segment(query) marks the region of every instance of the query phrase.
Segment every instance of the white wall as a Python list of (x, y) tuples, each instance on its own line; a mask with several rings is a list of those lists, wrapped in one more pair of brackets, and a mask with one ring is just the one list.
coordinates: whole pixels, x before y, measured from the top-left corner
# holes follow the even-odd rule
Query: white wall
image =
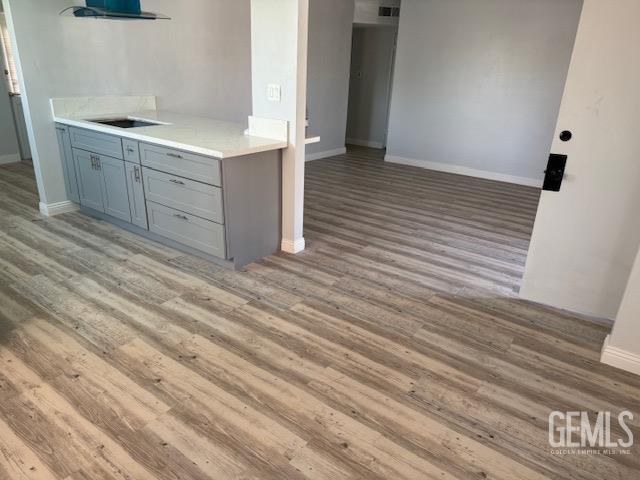
[(185, 2), (166, 0), (143, 0), (143, 9), (163, 13), (173, 17), (171, 21), (105, 21), (57, 16), (58, 12), (74, 2), (67, 0), (2, 0), (13, 20), (22, 74), (25, 110), (33, 125), (30, 137), (34, 162), (36, 166), (41, 201), (50, 204), (66, 200), (62, 171), (48, 101), (52, 97), (123, 94), (156, 94), (160, 108), (176, 111), (244, 122), (251, 109), (250, 18), (249, 0), (192, 0)]
[[(305, 152), (305, 127), (307, 88), (308, 39), (309, 17), (309, 0), (251, 0), (251, 32), (253, 115), (259, 117), (289, 121), (289, 146), (282, 153), (282, 250), (291, 253), (298, 253), (306, 248), (303, 233)], [(267, 98), (268, 85), (279, 85), (281, 89), (281, 101), (276, 103)]]
[(311, 0), (309, 9), (308, 93), (308, 109), (310, 117), (310, 133), (321, 136), (321, 143), (307, 146), (307, 157), (315, 158), (324, 152), (329, 154), (344, 151), (349, 89), (349, 69), (351, 53), (351, 42), (354, 0)]
[(7, 85), (4, 76), (4, 66), (1, 52), (0, 55), (0, 164), (15, 162), (20, 160), (18, 140), (13, 118), (13, 113), (10, 98), (8, 94)]
[(421, 164), (433, 168), (452, 169), (464, 173), (492, 176), (523, 183), (539, 184), (547, 160), (579, 16), (581, 0), (404, 0), (402, 4), (388, 146), (390, 160)]
[(347, 130), (347, 143), (382, 148), (386, 145), (391, 81), (392, 76), (395, 42), (397, 29), (393, 27), (359, 27), (354, 29), (353, 37)]
[(573, 140), (567, 143), (555, 139), (552, 152), (568, 155), (566, 176), (561, 192), (543, 192), (531, 243), (521, 295), (525, 298), (601, 317), (615, 318), (640, 241), (640, 223), (637, 218), (640, 201), (640, 137), (638, 133), (638, 114), (640, 110), (640, 56), (631, 54), (630, 46), (640, 44), (640, 31), (637, 20), (640, 16), (640, 3), (636, 0), (585, 0), (574, 52), (555, 134), (565, 129), (573, 131)]

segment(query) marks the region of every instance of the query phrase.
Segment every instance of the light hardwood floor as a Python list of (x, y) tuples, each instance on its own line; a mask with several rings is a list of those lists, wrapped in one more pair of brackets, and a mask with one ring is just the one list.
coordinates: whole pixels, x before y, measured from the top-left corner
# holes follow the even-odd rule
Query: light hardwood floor
[(77, 212), (53, 218), (39, 217), (32, 169), (24, 164), (0, 167), (0, 479), (9, 479), (357, 479), (640, 479), (640, 459), (637, 446), (631, 455), (551, 455), (546, 422), (552, 410), (632, 410), (635, 436), (640, 438), (640, 378), (599, 364), (599, 349), (610, 327), (516, 299), (538, 198), (534, 189), (387, 164), (366, 149), (353, 149), (349, 155), (308, 163), (305, 226), (309, 249), (298, 256), (277, 254), (235, 273), (144, 240)]

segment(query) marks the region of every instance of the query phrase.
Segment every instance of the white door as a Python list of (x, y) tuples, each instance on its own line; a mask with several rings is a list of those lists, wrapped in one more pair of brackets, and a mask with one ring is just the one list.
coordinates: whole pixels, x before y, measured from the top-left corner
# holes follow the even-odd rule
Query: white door
[[(564, 95), (561, 106), (552, 153), (568, 155), (566, 175), (560, 192), (543, 192), (532, 238), (521, 294), (524, 298), (601, 317), (614, 318), (623, 293), (640, 241), (640, 223), (637, 212), (640, 205), (640, 136), (638, 132), (638, 120), (640, 113), (640, 58), (636, 48), (640, 43), (640, 0), (585, 0)], [(566, 143), (558, 137), (563, 130), (570, 130), (574, 137)]]

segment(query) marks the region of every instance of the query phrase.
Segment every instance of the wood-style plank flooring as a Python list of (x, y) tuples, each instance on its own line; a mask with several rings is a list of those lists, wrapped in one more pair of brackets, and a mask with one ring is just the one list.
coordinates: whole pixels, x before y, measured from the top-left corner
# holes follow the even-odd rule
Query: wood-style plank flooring
[(49, 219), (39, 216), (32, 167), (23, 164), (0, 167), (0, 479), (278, 479), (361, 479), (640, 479), (638, 448), (630, 455), (551, 455), (546, 422), (552, 410), (632, 410), (635, 436), (640, 438), (640, 379), (598, 363), (600, 346), (610, 327), (516, 299), (538, 198), (535, 189), (387, 164), (369, 150), (353, 149), (350, 154), (307, 164), (305, 232), (310, 248), (300, 255), (277, 254), (235, 273), (145, 240), (76, 212)]

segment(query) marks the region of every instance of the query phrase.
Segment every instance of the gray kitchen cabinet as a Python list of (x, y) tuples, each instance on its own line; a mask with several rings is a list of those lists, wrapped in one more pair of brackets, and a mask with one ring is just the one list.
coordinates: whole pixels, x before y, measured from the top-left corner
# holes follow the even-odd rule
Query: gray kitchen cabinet
[(143, 174), (141, 166), (127, 162), (125, 162), (126, 176), (129, 199), (131, 218), (131, 222), (135, 225), (146, 230), (148, 229), (148, 222), (143, 183)]
[(97, 156), (98, 167), (102, 174), (104, 184), (103, 193), (104, 213), (127, 222), (131, 223), (132, 219), (130, 209), (125, 169), (125, 161), (103, 156)]
[(281, 151), (269, 151), (221, 159), (74, 127), (61, 126), (58, 132), (61, 152), (70, 152), (71, 161), (65, 171), (65, 179), (76, 177), (77, 198), (83, 212), (105, 220), (150, 239), (226, 266), (238, 268), (279, 250), (281, 238)]
[(68, 127), (61, 125), (57, 125), (56, 130), (60, 152), (67, 195), (68, 200), (76, 203), (80, 203), (80, 195), (74, 162), (70, 136)]
[(104, 212), (102, 189), (103, 191), (103, 179), (102, 174), (98, 168), (96, 159), (97, 155), (89, 153), (81, 150), (73, 149), (73, 156), (78, 178), (79, 196), (80, 205), (100, 211)]

